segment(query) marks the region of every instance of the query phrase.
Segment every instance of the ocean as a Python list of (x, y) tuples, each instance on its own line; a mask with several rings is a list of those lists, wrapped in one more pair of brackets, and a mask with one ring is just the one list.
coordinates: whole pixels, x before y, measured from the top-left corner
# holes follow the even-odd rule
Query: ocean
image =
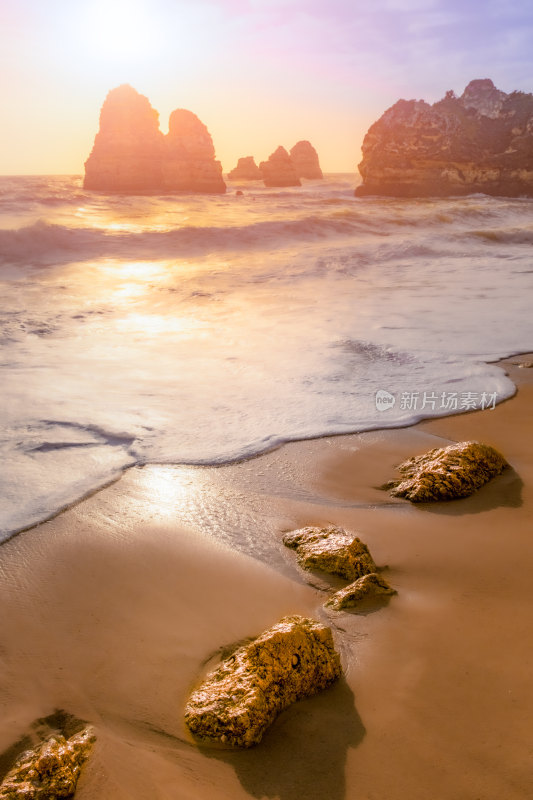
[(36, 523), (119, 476), (126, 467), (145, 463), (218, 464), (249, 457), (292, 440), (411, 424), (426, 417), (491, 408), (514, 393), (515, 387), (494, 360), (533, 349), (531, 298), (533, 267), (533, 200), (482, 196), (417, 200), (353, 197), (356, 176), (338, 174), (291, 189), (267, 189), (255, 184), (229, 184), (226, 196), (121, 196), (83, 191), (81, 177), (0, 177), (1, 383), (0, 438), (0, 539)]

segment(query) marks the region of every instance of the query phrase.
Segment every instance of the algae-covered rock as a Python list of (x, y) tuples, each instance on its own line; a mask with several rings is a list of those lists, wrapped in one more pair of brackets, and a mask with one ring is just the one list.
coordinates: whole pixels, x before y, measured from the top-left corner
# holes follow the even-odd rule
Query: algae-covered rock
[(0, 800), (59, 800), (74, 796), (81, 769), (88, 757), (95, 739), (92, 729), (88, 728), (68, 739), (60, 734), (55, 734), (34, 749), (27, 751), (21, 755), (0, 786)]
[(376, 567), (366, 544), (344, 530), (335, 526), (325, 527), (307, 527), (287, 533), (283, 536), (283, 541), (286, 546), (296, 550), (298, 562), (305, 570), (318, 570), (353, 581), (366, 574), (376, 571)]
[(240, 648), (222, 662), (191, 695), (185, 710), (185, 721), (190, 730), (197, 738), (216, 744), (226, 744), (236, 747), (249, 747), (260, 742), (264, 733), (281, 711), (297, 700), (316, 694), (334, 682), (341, 674), (340, 660), (334, 646), (330, 628), (315, 621), (297, 616), (290, 616), (283, 619), (252, 642)]
[(373, 572), (363, 576), (352, 583), (336, 592), (326, 601), (325, 605), (330, 606), (336, 610), (353, 607), (365, 601), (378, 597), (396, 594), (396, 590), (391, 587), (386, 580), (377, 573)]
[(392, 489), (391, 495), (406, 498), (413, 502), (423, 502), (449, 500), (469, 496), (488, 481), (503, 471), (508, 465), (503, 456), (491, 446), (475, 442), (463, 442), (443, 448), (434, 449), (422, 455), (410, 458), (397, 467), (404, 477), (404, 480), (387, 483), (384, 488)]

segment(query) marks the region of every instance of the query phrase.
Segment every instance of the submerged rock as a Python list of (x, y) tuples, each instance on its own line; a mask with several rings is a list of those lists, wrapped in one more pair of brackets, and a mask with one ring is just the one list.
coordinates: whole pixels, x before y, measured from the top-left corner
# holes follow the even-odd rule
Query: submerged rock
[(297, 174), (290, 156), (285, 147), (279, 146), (269, 157), (267, 161), (261, 162), (259, 166), (266, 187), (277, 187), (300, 186), (301, 182)]
[(95, 137), (93, 149), (85, 164), (84, 189), (127, 192), (156, 190), (162, 186), (162, 166), (164, 142), (162, 133), (159, 129), (159, 116), (147, 98), (128, 85), (124, 84), (110, 91), (105, 100), (101, 109), (99, 130)]
[(381, 577), (378, 573), (373, 572), (363, 576), (347, 586), (339, 590), (335, 593), (326, 601), (325, 605), (330, 606), (336, 610), (353, 607), (367, 600), (382, 596), (387, 596), (396, 594), (396, 590), (391, 587), (385, 579)]
[(185, 710), (185, 722), (195, 737), (216, 744), (225, 744), (237, 747), (249, 747), (260, 742), (266, 730), (282, 710), (294, 702), (317, 693), (332, 684), (341, 674), (340, 660), (334, 646), (330, 629), (316, 621), (292, 615), (283, 619), (252, 642), (240, 648), (222, 662), (191, 695)]
[(305, 570), (318, 570), (343, 577), (347, 580), (352, 581), (366, 574), (376, 572), (376, 566), (371, 556), (367, 545), (341, 528), (334, 526), (321, 527), (307, 527), (287, 533), (283, 536), (283, 541), (286, 546), (296, 550), (298, 562)]
[(263, 176), (260, 168), (256, 164), (253, 156), (239, 158), (236, 167), (228, 173), (228, 178), (231, 180), (262, 180)]
[(320, 167), (318, 155), (315, 149), (308, 140), (303, 140), (298, 142), (290, 151), (290, 157), (296, 173), (299, 178), (314, 179), (323, 179), (323, 174)]
[(533, 195), (533, 95), (520, 92), (505, 93), (498, 90), (489, 79), (471, 81), (460, 98), (451, 91), (440, 101), (431, 105), (421, 100), (400, 100), (390, 108), (368, 130), (362, 146), (363, 158), (358, 167), (364, 182), (354, 191), (357, 196), (370, 195), (401, 196), (405, 197), (462, 195), (474, 193), (509, 196)]
[(491, 479), (502, 472), (508, 465), (503, 456), (491, 446), (475, 442), (464, 442), (443, 448), (431, 450), (425, 454), (411, 458), (397, 467), (404, 477), (404, 480), (387, 483), (383, 488), (392, 490), (390, 495), (406, 498), (413, 502), (423, 502), (449, 500), (469, 496)]
[(185, 109), (177, 109), (171, 113), (169, 121), (169, 132), (165, 138), (165, 157), (162, 171), (164, 188), (169, 190), (205, 193), (223, 193), (227, 190), (222, 175), (222, 167), (219, 161), (215, 161), (215, 151), (212, 139), (207, 128), (194, 113)]
[(34, 749), (26, 752), (21, 755), (0, 786), (0, 800), (60, 800), (74, 795), (81, 770), (90, 753), (95, 737), (91, 728), (87, 728), (68, 739), (57, 733)]

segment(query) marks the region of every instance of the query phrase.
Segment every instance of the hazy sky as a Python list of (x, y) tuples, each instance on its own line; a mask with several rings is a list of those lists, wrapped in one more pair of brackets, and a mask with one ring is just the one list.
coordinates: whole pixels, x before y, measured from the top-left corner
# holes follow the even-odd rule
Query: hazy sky
[(161, 129), (166, 133), (170, 111), (181, 106), (195, 112), (208, 127), (225, 171), (231, 169), (239, 156), (252, 155), (261, 161), (281, 143), (289, 149), (299, 138), (313, 141), (325, 171), (355, 171), (362, 140), (369, 125), (400, 97), (439, 100), (449, 88), (460, 94), (471, 79), (491, 77), (499, 89), (533, 91), (533, 4), (523, 0), (325, 0), (114, 0), (2, 0), (0, 8), (0, 79), (2, 111), (1, 127), (0, 174), (81, 173), (98, 125), (99, 110), (108, 90), (126, 81), (147, 96), (160, 113)]

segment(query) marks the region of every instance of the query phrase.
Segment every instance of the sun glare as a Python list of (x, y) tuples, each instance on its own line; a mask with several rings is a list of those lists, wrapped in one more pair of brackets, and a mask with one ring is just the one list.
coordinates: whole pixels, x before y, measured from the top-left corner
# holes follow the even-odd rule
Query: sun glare
[(131, 313), (117, 322), (117, 327), (122, 330), (125, 330), (134, 334), (139, 334), (156, 337), (163, 333), (168, 333), (179, 334), (182, 338), (186, 338), (198, 335), (198, 331), (206, 327), (206, 324), (198, 320), (191, 318), (182, 318), (174, 316), (159, 314), (153, 314)]
[(162, 36), (163, 32), (157, 30), (156, 19), (148, 5), (136, 0), (96, 0), (87, 6), (85, 11), (84, 28), (86, 37), (90, 45), (101, 55), (113, 58), (125, 58), (143, 56), (158, 46), (158, 37)]

